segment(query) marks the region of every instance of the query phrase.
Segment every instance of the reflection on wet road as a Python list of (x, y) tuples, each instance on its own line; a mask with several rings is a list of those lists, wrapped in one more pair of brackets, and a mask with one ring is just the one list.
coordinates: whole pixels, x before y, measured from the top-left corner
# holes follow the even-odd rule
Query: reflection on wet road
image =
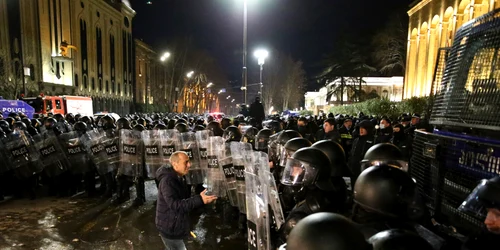
[[(154, 182), (146, 182), (146, 204), (138, 208), (131, 207), (132, 201), (136, 196), (132, 187), (132, 197), (130, 201), (118, 206), (111, 205), (110, 201), (78, 197), (66, 198), (43, 198), (36, 200), (11, 200), (0, 203), (0, 249), (41, 249), (45, 250), (80, 249), (110, 250), (127, 249), (164, 249), (154, 222), (155, 216), (155, 210), (156, 188)], [(232, 208), (219, 201), (218, 205), (211, 205), (192, 213), (192, 226), (195, 237), (191, 237), (186, 241), (188, 250), (201, 249), (246, 249), (246, 239), (239, 229), (237, 224), (238, 220)]]

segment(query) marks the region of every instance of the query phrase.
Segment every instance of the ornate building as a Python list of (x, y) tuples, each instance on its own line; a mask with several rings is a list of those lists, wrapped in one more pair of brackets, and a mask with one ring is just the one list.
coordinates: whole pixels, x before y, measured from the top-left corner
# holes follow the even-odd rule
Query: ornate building
[(416, 1), (408, 12), (409, 18), (408, 43), (405, 84), (404, 85), (404, 98), (409, 98), (413, 96), (426, 96), (431, 93), (433, 77), (439, 47), (451, 47), (455, 33), (463, 24), (472, 19), (480, 16), (492, 10), (500, 7), (500, 0), (422, 0)]
[(16, 95), (24, 92), (19, 86), (25, 81), (27, 96), (42, 94), (49, 95), (72, 95), (93, 96), (94, 112), (107, 111), (123, 114), (129, 112), (133, 97), (134, 71), (132, 29), (132, 19), (136, 15), (127, 0), (21, 0), (17, 1), (7, 0), (0, 0), (0, 80), (0, 84), (12, 85)]

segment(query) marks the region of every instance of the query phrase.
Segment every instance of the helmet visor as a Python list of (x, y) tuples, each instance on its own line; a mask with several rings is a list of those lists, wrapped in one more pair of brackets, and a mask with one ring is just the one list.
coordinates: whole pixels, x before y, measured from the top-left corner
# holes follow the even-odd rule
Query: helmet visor
[(255, 141), (255, 146), (256, 150), (261, 150), (262, 152), (264, 149), (266, 153), (268, 149), (268, 138), (258, 137), (257, 137)]
[(487, 180), (482, 180), (462, 203), (458, 209), (460, 211), (475, 215), (479, 217), (486, 217), (487, 213), (487, 208), (488, 208), (490, 204), (483, 199), (480, 198), (481, 194), (484, 190), (486, 188)]
[(311, 167), (307, 164), (292, 158), (288, 158), (286, 162), (286, 166), (283, 171), (283, 174), (280, 182), (284, 185), (293, 186), (298, 186), (309, 185), (313, 183), (316, 177), (317, 173), (316, 168)]
[(384, 165), (388, 165), (392, 167), (398, 168), (406, 172), (408, 172), (408, 163), (407, 161), (399, 160), (375, 160), (367, 161), (369, 160), (365, 160), (361, 161), (361, 170), (363, 171), (368, 168), (374, 166)]
[(287, 159), (291, 157), (295, 151), (289, 150), (282, 146), (280, 149), (280, 166), (286, 166)]

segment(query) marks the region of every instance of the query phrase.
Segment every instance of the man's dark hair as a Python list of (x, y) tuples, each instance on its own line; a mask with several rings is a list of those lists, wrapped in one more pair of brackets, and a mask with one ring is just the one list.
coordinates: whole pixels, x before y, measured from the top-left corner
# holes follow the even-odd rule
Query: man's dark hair
[(392, 124), (390, 119), (388, 118), (383, 118), (380, 120), (385, 120), (388, 124)]
[(324, 123), (329, 123), (329, 125), (335, 126), (336, 124), (336, 122), (334, 118), (329, 118), (325, 120)]

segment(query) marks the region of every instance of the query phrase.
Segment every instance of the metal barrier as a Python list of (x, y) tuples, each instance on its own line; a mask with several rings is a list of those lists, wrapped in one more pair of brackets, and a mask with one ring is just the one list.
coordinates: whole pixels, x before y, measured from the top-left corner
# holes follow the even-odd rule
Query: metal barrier
[(432, 217), (443, 224), (454, 226), (462, 233), (474, 232), (483, 228), (483, 219), (458, 211), (458, 208), (481, 179), (489, 179), (500, 174), (500, 144), (489, 142), (476, 138), (464, 136), (459, 138), (448, 135), (416, 131), (409, 171), (412, 177), (416, 180), (419, 191)]

